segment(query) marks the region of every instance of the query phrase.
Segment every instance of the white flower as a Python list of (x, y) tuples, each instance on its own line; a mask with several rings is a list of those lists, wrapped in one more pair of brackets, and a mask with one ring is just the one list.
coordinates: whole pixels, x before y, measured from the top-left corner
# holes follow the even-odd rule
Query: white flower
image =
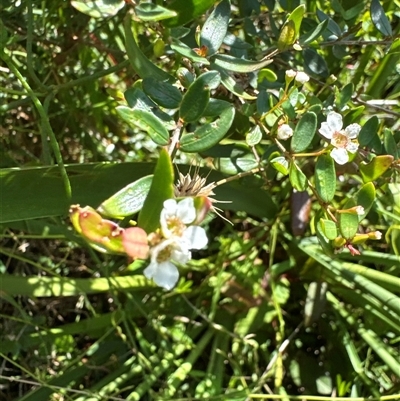
[(302, 85), (309, 81), (310, 78), (309, 77), (306, 73), (300, 71), (298, 72), (297, 73), (295, 79), (296, 82)]
[(150, 249), (150, 263), (144, 271), (144, 275), (149, 279), (153, 279), (156, 284), (168, 290), (173, 288), (178, 280), (180, 274), (175, 264), (186, 264), (191, 258), (191, 249), (201, 249), (205, 247), (208, 241), (205, 230), (201, 227), (197, 226), (191, 226), (187, 227), (186, 224), (193, 222), (196, 217), (196, 212), (192, 198), (186, 198), (178, 203), (175, 199), (170, 199), (164, 202), (164, 207), (160, 215), (161, 231), (165, 239), (163, 239)]
[(288, 78), (292, 78), (296, 77), (296, 71), (295, 71), (291, 69), (290, 70), (286, 70), (285, 73)]
[(356, 139), (361, 129), (360, 124), (352, 124), (343, 130), (343, 125), (342, 116), (335, 112), (330, 112), (327, 116), (327, 121), (322, 123), (319, 131), (325, 138), (330, 139), (331, 143), (334, 147), (330, 154), (333, 159), (339, 164), (342, 165), (349, 161), (349, 157), (348, 153), (355, 153), (358, 148), (358, 143), (351, 140)]
[(293, 134), (293, 129), (287, 124), (283, 124), (279, 126), (277, 132), (277, 138), (281, 140), (286, 140), (292, 136)]
[(175, 234), (179, 236), (183, 231), (186, 227), (186, 225), (191, 223), (195, 220), (196, 216), (196, 208), (195, 210), (193, 199), (189, 197), (182, 199), (179, 203), (173, 199), (169, 199), (164, 202), (164, 208), (163, 208), (160, 216), (161, 230), (164, 237), (168, 238)]

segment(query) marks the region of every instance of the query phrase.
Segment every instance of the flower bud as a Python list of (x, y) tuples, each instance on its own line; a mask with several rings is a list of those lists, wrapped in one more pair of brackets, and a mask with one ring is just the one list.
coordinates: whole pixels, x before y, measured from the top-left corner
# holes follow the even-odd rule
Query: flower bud
[(290, 138), (293, 134), (293, 129), (287, 124), (283, 124), (279, 126), (277, 132), (277, 138), (281, 140), (286, 140)]
[(368, 235), (369, 239), (378, 240), (380, 240), (382, 237), (382, 233), (379, 231), (375, 231), (373, 232), (369, 232)]
[(309, 81), (310, 78), (309, 77), (306, 73), (302, 72), (297, 72), (295, 79), (296, 83), (302, 85)]

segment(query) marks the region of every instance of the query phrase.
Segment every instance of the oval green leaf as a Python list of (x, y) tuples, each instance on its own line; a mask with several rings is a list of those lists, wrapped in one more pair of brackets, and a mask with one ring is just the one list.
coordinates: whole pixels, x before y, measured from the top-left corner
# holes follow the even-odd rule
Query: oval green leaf
[(290, 182), (294, 189), (295, 189), (300, 192), (306, 190), (307, 186), (307, 178), (305, 174), (298, 168), (297, 167), (294, 162), (290, 162), (289, 172), (289, 176)]
[(369, 145), (373, 140), (377, 138), (379, 139), (378, 135), (379, 121), (377, 117), (378, 116), (373, 116), (364, 124), (359, 134), (358, 139), (360, 146), (365, 147)]
[(122, 218), (130, 216), (140, 211), (148, 194), (153, 178), (152, 174), (139, 179), (132, 183), (126, 186), (106, 200), (96, 209), (103, 215), (114, 218)]
[(148, 133), (152, 140), (159, 145), (164, 146), (169, 143), (169, 134), (163, 123), (152, 113), (144, 110), (136, 109), (131, 109), (126, 106), (118, 106), (116, 109), (118, 113), (126, 122), (132, 126), (140, 129)]
[(327, 203), (331, 201), (334, 197), (336, 188), (336, 176), (334, 162), (330, 156), (326, 155), (320, 155), (317, 160), (315, 170), (315, 188), (318, 194), (323, 201)]
[(298, 123), (295, 128), (291, 142), (291, 148), (293, 152), (298, 153), (304, 151), (311, 143), (314, 137), (316, 131), (317, 125), (317, 117), (315, 113), (311, 112), (308, 112), (303, 115)]
[(71, 1), (71, 5), (79, 11), (94, 18), (104, 18), (111, 17), (117, 14), (119, 10), (123, 8), (125, 4), (125, 0), (107, 0), (85, 1)]
[(177, 15), (176, 11), (170, 10), (159, 5), (154, 4), (150, 3), (141, 3), (135, 7), (135, 12), (138, 18), (144, 21), (156, 21), (163, 20), (171, 18), (178, 16)]
[(360, 163), (359, 167), (362, 178), (365, 183), (367, 183), (375, 180), (385, 173), (391, 165), (394, 159), (394, 157), (390, 155), (380, 155), (375, 157), (372, 161), (367, 164), (363, 162)]
[(227, 33), (230, 15), (230, 0), (224, 0), (219, 3), (211, 13), (204, 24), (201, 31), (200, 36), (200, 46), (206, 46), (208, 50), (208, 55), (212, 55), (216, 53), (219, 49), (222, 44), (225, 37)]
[(154, 232), (160, 225), (160, 214), (162, 210), (164, 201), (174, 197), (173, 183), (174, 179), (174, 175), (172, 163), (168, 152), (164, 149), (162, 149), (155, 170), (151, 186), (138, 217), (138, 226), (144, 229), (148, 234)]
[(183, 97), (180, 109), (180, 118), (186, 123), (197, 121), (203, 114), (208, 104), (210, 97), (210, 89), (215, 89), (220, 84), (220, 74), (216, 71), (210, 71), (201, 75), (192, 83)]
[(325, 236), (330, 240), (334, 240), (338, 235), (337, 231), (337, 227), (335, 223), (333, 221), (320, 218), (321, 227)]
[(218, 143), (226, 134), (232, 124), (236, 110), (232, 107), (229, 107), (222, 112), (219, 119), (211, 123), (208, 123), (195, 130), (195, 132), (184, 135), (180, 143), (180, 148), (182, 151), (191, 153), (203, 151), (210, 148)]
[(342, 235), (345, 239), (350, 239), (354, 237), (354, 236), (357, 232), (359, 221), (359, 216), (355, 213), (341, 213), (340, 212), (338, 221), (339, 225), (339, 229)]
[(360, 216), (359, 217), (360, 222), (367, 215), (375, 200), (376, 196), (376, 191), (373, 183), (369, 181), (369, 183), (364, 184), (358, 192), (356, 196), (356, 204), (362, 206), (364, 209), (364, 214)]
[(160, 81), (152, 77), (147, 77), (143, 79), (142, 85), (144, 92), (156, 103), (161, 106), (169, 109), (173, 109), (178, 108), (180, 103), (182, 99), (182, 95), (178, 88), (166, 82)]

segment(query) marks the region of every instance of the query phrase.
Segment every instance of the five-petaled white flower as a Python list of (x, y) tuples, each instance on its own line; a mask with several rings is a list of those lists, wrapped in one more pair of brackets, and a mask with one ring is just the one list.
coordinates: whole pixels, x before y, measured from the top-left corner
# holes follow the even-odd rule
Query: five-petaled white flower
[(349, 157), (348, 153), (355, 153), (358, 148), (358, 143), (351, 140), (356, 139), (361, 129), (361, 125), (354, 123), (343, 129), (343, 125), (342, 116), (335, 112), (330, 112), (327, 116), (327, 121), (322, 123), (319, 131), (325, 138), (329, 139), (334, 147), (330, 154), (331, 156), (338, 164), (343, 165), (349, 161)]
[(154, 246), (150, 250), (151, 261), (144, 271), (144, 275), (149, 279), (153, 279), (156, 284), (168, 290), (172, 289), (178, 280), (179, 276), (179, 272), (175, 264), (186, 264), (191, 258), (191, 249), (201, 249), (205, 247), (208, 241), (205, 230), (201, 227), (197, 226), (186, 226), (195, 220), (196, 216), (196, 211), (192, 198), (186, 198), (179, 202), (173, 199), (166, 200), (160, 216), (161, 232), (164, 238)]

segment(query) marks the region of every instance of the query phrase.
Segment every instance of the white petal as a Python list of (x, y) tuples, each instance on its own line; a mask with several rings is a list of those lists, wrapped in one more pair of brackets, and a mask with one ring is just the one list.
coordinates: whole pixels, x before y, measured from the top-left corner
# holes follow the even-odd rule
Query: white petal
[(163, 205), (164, 207), (163, 211), (168, 214), (171, 215), (175, 215), (176, 213), (177, 208), (177, 204), (176, 200), (172, 199), (167, 199), (169, 200), (164, 201)]
[(345, 132), (348, 137), (348, 138), (352, 139), (357, 138), (358, 135), (361, 129), (361, 125), (355, 123), (350, 125), (347, 128), (346, 126)]
[(156, 273), (158, 266), (158, 264), (153, 262), (147, 266), (143, 272), (146, 278), (151, 279), (153, 278)]
[(336, 148), (332, 150), (330, 154), (331, 156), (338, 164), (342, 165), (348, 162), (349, 158), (349, 157), (346, 150), (342, 148)]
[(189, 249), (201, 249), (205, 247), (207, 245), (208, 241), (205, 230), (201, 227), (197, 226), (190, 226), (185, 230), (183, 234), (183, 238), (186, 239), (189, 243)]
[(331, 140), (334, 133), (334, 131), (332, 131), (328, 123), (327, 122), (323, 122), (321, 125), (321, 127), (319, 130), (320, 134), (321, 134), (326, 138)]
[(346, 147), (346, 150), (351, 153), (355, 153), (357, 150), (359, 146), (358, 144), (353, 142), (349, 142)]
[(195, 220), (196, 216), (196, 210), (194, 207), (194, 203), (192, 198), (188, 197), (180, 201), (178, 204), (177, 212), (177, 216), (183, 223), (188, 224), (192, 223)]
[(173, 261), (179, 264), (184, 265), (190, 260), (191, 260), (191, 253), (187, 248), (181, 247), (182, 248), (177, 248), (172, 251), (171, 258)]
[(335, 112), (330, 112), (327, 116), (327, 122), (330, 128), (333, 132), (339, 132), (342, 128), (343, 124), (342, 117), (341, 115)]
[(152, 262), (144, 271), (144, 275), (148, 278), (152, 278), (155, 283), (159, 286), (164, 288), (168, 290), (172, 289), (176, 284), (179, 278), (179, 272), (177, 268), (173, 263), (167, 261), (156, 265), (155, 267)]

